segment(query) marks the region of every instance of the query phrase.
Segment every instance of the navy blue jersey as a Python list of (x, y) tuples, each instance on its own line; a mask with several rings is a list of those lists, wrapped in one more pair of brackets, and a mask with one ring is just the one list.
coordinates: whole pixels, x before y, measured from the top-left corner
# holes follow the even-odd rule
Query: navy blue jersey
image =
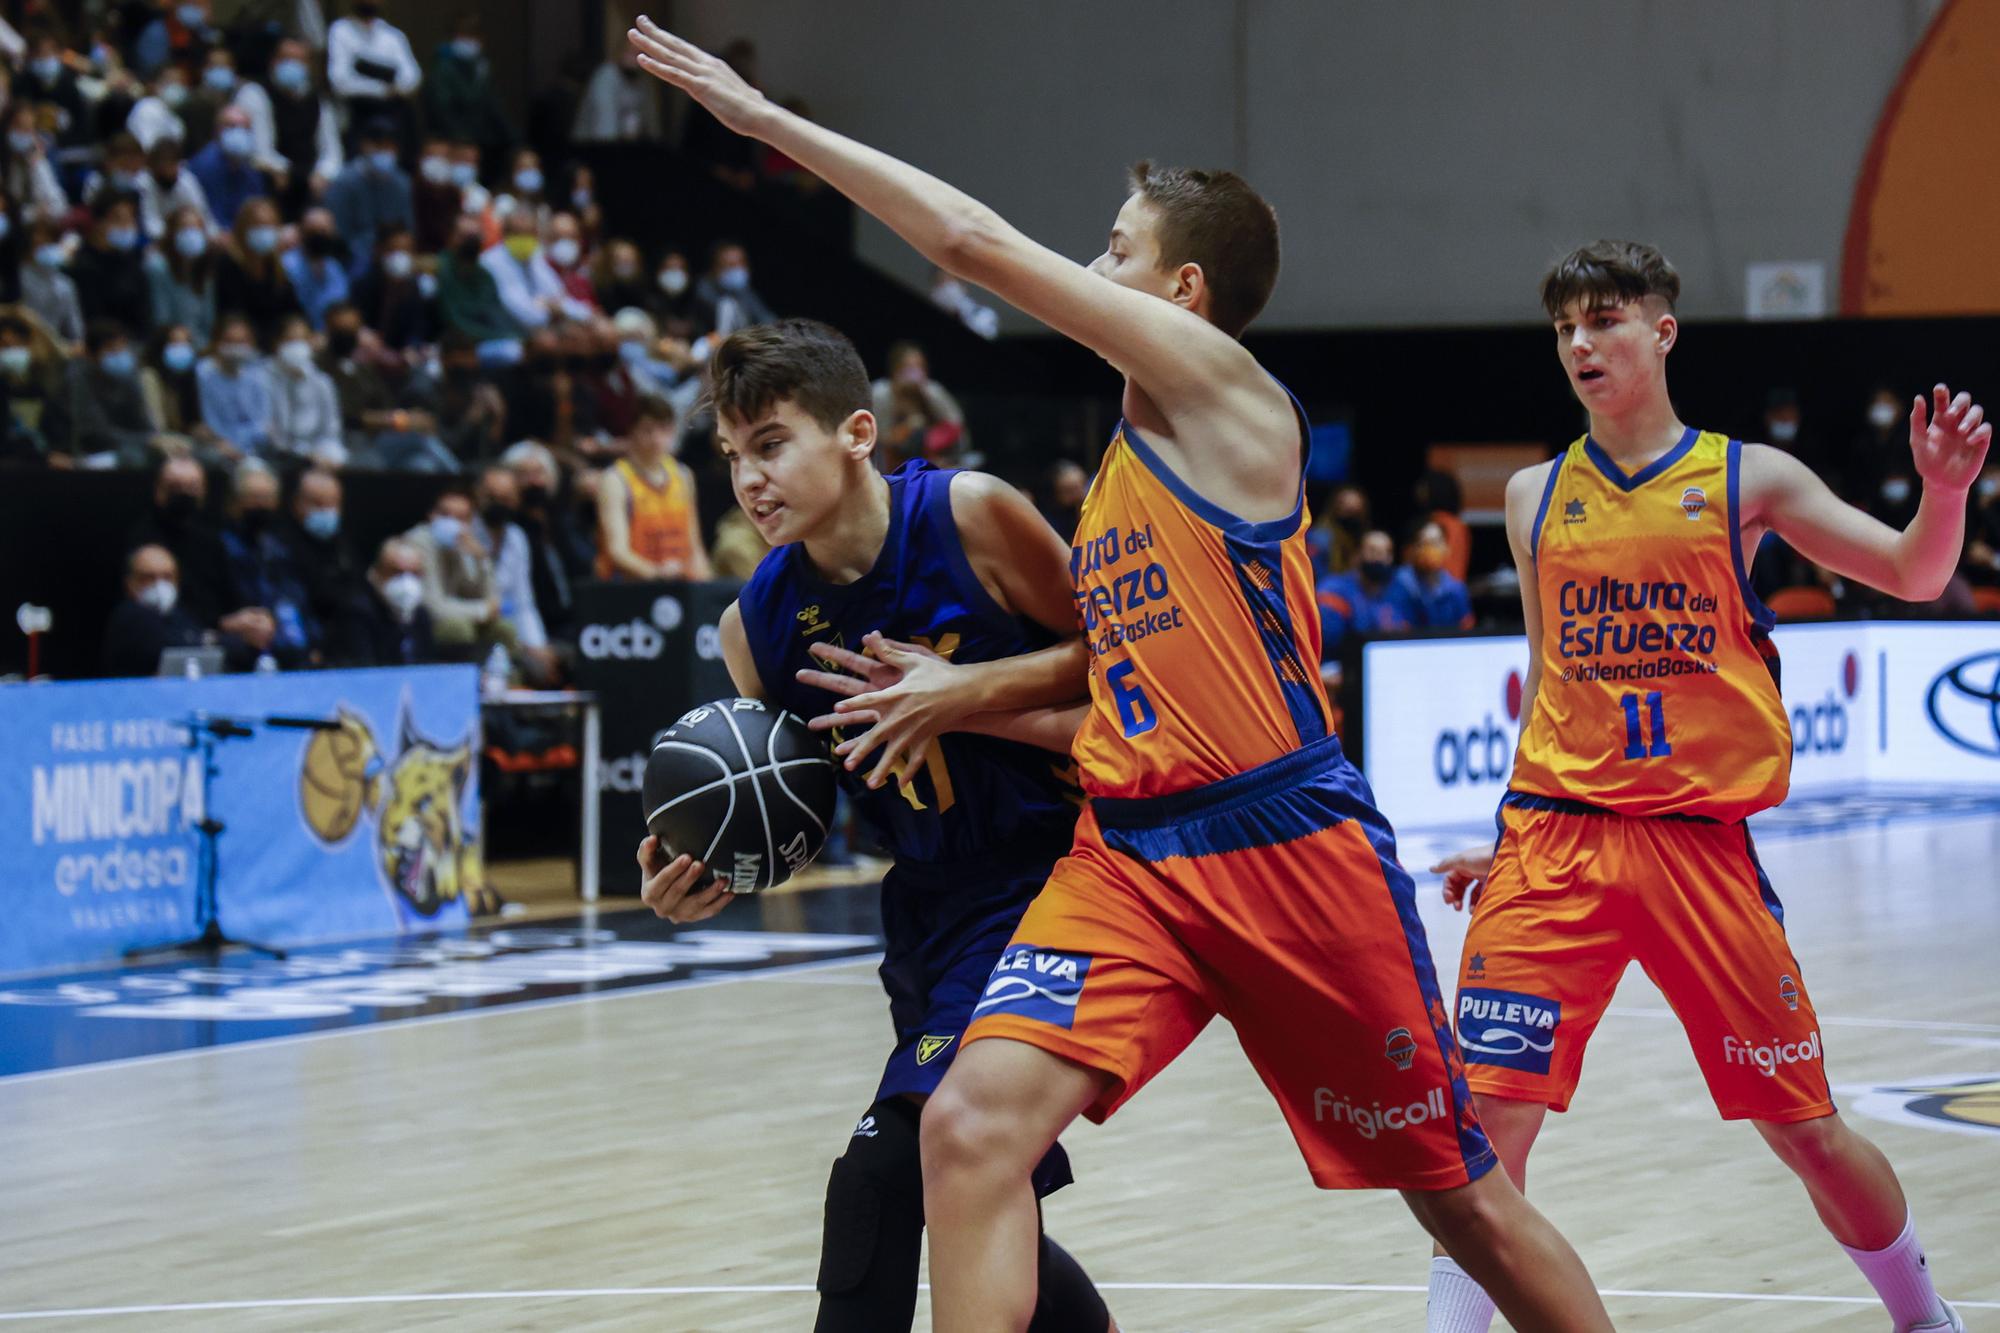
[[(800, 669), (831, 670), (806, 651), (817, 642), (858, 650), (869, 632), (924, 645), (955, 663), (981, 662), (1019, 655), (1054, 643), (1049, 632), (1002, 609), (985, 589), (968, 562), (950, 507), (951, 472), (915, 459), (888, 476), (891, 521), (883, 548), (869, 572), (849, 585), (821, 581), (798, 543), (768, 553), (738, 597), (743, 626), (768, 700), (807, 718), (830, 712), (836, 695), (797, 682)], [(966, 733), (949, 733), (937, 739), (919, 764), (873, 792), (856, 775), (842, 777), (860, 813), (873, 825), (905, 875), (921, 867), (1010, 864), (1041, 855), (1052, 861), (1067, 849), (1079, 798), (1069, 760), (1032, 746)]]

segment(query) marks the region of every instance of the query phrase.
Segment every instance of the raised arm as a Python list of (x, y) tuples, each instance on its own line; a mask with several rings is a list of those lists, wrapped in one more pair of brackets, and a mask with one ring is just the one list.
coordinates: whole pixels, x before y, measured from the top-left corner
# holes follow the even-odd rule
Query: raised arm
[(1816, 474), (1790, 455), (1764, 445), (1745, 446), (1741, 463), (1743, 545), (1749, 552), (1765, 530), (1774, 531), (1806, 558), (1831, 571), (1910, 601), (1931, 601), (1942, 594), (1962, 555), (1967, 492), (1982, 468), (1993, 432), (1981, 409), (1964, 392), (1953, 398), (1944, 384), (1934, 387), (1931, 404), (1917, 397), (1910, 416), (1910, 439), (1916, 473), (1924, 483), (1917, 514), (1901, 533), (1836, 496)]
[(775, 147), (888, 226), (932, 262), (954, 275), (980, 285), (1063, 334), (1089, 347), (1140, 384), (1156, 405), (1171, 418), (1246, 385), (1267, 383), (1255, 362), (1236, 340), (1175, 303), (1120, 286), (1029, 239), (985, 205), (924, 171), (774, 106), (719, 59), (641, 17), (627, 36), (640, 53), (641, 68), (693, 97), (727, 128)]

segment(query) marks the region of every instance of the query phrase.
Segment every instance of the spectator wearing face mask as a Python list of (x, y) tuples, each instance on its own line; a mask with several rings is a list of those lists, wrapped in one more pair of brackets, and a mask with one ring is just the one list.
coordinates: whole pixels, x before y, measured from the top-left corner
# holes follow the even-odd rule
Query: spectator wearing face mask
[[(103, 632), (101, 643), (101, 675), (112, 678), (153, 676), (157, 673), (163, 652), (170, 647), (198, 647), (212, 639), (199, 620), (179, 602), (179, 568), (173, 555), (163, 546), (148, 543), (131, 552), (126, 563), (125, 598), (112, 612)], [(233, 638), (224, 641), (226, 660), (232, 661), (232, 669), (245, 670), (255, 656), (249, 645)]]
[(50, 335), (17, 314), (0, 314), (0, 403), (4, 403), (7, 434), (0, 455), (13, 462), (46, 463), (61, 467), (69, 461), (68, 454), (52, 454), (43, 428), (50, 406), (63, 397), (65, 380), (59, 351)]
[(328, 27), (327, 76), (334, 95), (344, 103), (349, 125), (359, 126), (384, 117), (397, 129), (398, 143), (406, 141), (412, 121), (412, 101), (424, 79), (406, 34), (381, 17), (383, 7), (379, 0), (354, 0), (350, 16), (337, 19)]
[(692, 344), (709, 333), (713, 326), (708, 322), (710, 311), (696, 298), (689, 263), (684, 253), (670, 248), (662, 257), (654, 278), (652, 290), (643, 305), (654, 317), (661, 335)]
[(347, 462), (338, 394), (330, 377), (316, 363), (312, 330), (303, 317), (293, 316), (282, 326), (271, 368), (273, 394), (272, 445), (277, 452), (311, 460), (318, 466), (336, 468)]
[(220, 318), (211, 355), (198, 363), (197, 378), (202, 422), (216, 437), (218, 451), (231, 460), (260, 453), (270, 448), (274, 393), (269, 371), (258, 356), (251, 325), (245, 317), (231, 314)]
[(265, 84), (245, 80), (234, 93), (234, 103), (248, 115), (253, 135), (255, 164), (284, 182), (279, 198), (285, 215), (296, 216), (313, 199), (320, 197), (342, 169), (345, 161), (336, 111), (314, 82), (311, 48), (297, 38), (287, 38), (276, 45)]
[(475, 510), (470, 492), (455, 483), (442, 492), (434, 503), (429, 519), (405, 535), (423, 558), (424, 603), (429, 610), (439, 653), (455, 661), (480, 661), (508, 636), (499, 615), (500, 604), (494, 580), (493, 562), (471, 528)]
[(192, 329), (184, 324), (161, 325), (151, 352), (140, 370), (140, 386), (150, 419), (158, 422), (167, 433), (188, 438), (198, 459), (219, 459), (214, 439), (201, 423), (198, 385), (195, 371), (200, 346)]
[(1472, 546), (1471, 531), (1462, 518), (1463, 502), (1462, 492), (1456, 476), (1446, 471), (1431, 468), (1420, 477), (1413, 491), (1413, 499), (1417, 511), (1439, 526), (1447, 541), (1445, 569), (1461, 582), (1468, 578)]
[(568, 165), (566, 185), (559, 193), (563, 208), (575, 215), (581, 230), (582, 246), (585, 254), (595, 254), (603, 235), (603, 211), (595, 190), (594, 170), (586, 163), (577, 162)]
[(363, 324), (359, 310), (345, 303), (327, 312), (327, 345), (320, 363), (337, 393), (342, 430), (351, 455), (365, 464), (393, 471), (456, 472), (459, 462), (437, 437), (434, 415), (420, 405), (427, 387), (411, 376), (400, 396), (382, 370), (399, 362)]
[(101, 197), (86, 242), (72, 259), (70, 269), (85, 321), (112, 320), (141, 340), (150, 333), (152, 318), (151, 288), (146, 274), (143, 238), (138, 225), (135, 195), (121, 194)]
[(70, 205), (48, 156), (47, 143), (38, 127), (35, 109), (30, 105), (18, 102), (7, 111), (5, 143), (0, 146), (0, 182), (8, 199), (16, 201), (24, 216), (58, 223), (68, 211)]
[(538, 152), (530, 148), (522, 148), (515, 154), (512, 169), (508, 177), (507, 190), (492, 201), (493, 213), (503, 228), (513, 220), (516, 214), (525, 214), (531, 231), (538, 236), (546, 231), (554, 210), (546, 195), (548, 185)]
[(299, 243), (282, 255), (281, 261), (308, 323), (315, 332), (323, 329), (326, 309), (348, 300), (347, 245), (328, 208), (316, 208), (308, 211), (301, 220), (298, 233)]
[(483, 240), (489, 243), (498, 237), (497, 221), (493, 215), (493, 194), (482, 182), (484, 171), (481, 151), (475, 143), (455, 143), (452, 147), (452, 182), (460, 191), (459, 214), (479, 219), (483, 230)]
[(664, 139), (664, 120), (656, 83), (639, 68), (637, 52), (625, 43), (620, 43), (597, 68), (585, 88), (569, 136), (576, 143), (658, 142)]
[(461, 330), (447, 331), (439, 341), (440, 374), (434, 390), (435, 413), (442, 441), (456, 459), (469, 463), (492, 458), (507, 437), (508, 409), (504, 394), (482, 373), (477, 345)]
[(66, 348), (76, 348), (83, 340), (84, 322), (77, 288), (68, 273), (69, 252), (59, 226), (51, 221), (39, 220), (30, 228), (31, 260), (19, 270), (22, 304), (44, 323)]
[(424, 554), (411, 542), (398, 536), (385, 540), (366, 578), (366, 592), (354, 615), (345, 622), (336, 664), (347, 667), (381, 667), (422, 665), (438, 661), (430, 612), (425, 605)]
[(547, 235), (546, 254), (551, 267), (574, 308), (586, 310), (592, 316), (599, 314), (601, 310), (588, 267), (582, 226), (577, 216), (569, 211), (559, 211), (552, 216)]
[(1370, 503), (1365, 492), (1353, 484), (1342, 484), (1335, 489), (1330, 501), (1322, 509), (1323, 516), (1308, 533), (1308, 549), (1320, 579), (1329, 574), (1350, 572), (1357, 558), (1360, 542), (1371, 526)]
[(373, 252), (376, 234), (385, 229), (414, 227), (415, 220), (410, 179), (398, 164), (395, 133), (389, 124), (380, 121), (365, 130), (360, 139), (361, 153), (345, 167), (327, 191), (326, 200), (339, 233), (355, 257), (350, 266), (349, 277), (358, 277)]
[(188, 104), (189, 90), (186, 75), (179, 67), (169, 66), (152, 76), (151, 92), (135, 101), (124, 126), (149, 153), (162, 140), (170, 139), (187, 144), (187, 127), (180, 113)]
[(201, 227), (207, 232), (214, 233), (219, 225), (200, 183), (182, 162), (180, 140), (161, 139), (145, 155), (146, 166), (138, 190), (141, 223), (147, 235), (165, 247), (171, 247), (174, 238), (171, 219), (174, 213), (183, 208), (193, 210)]
[(512, 144), (515, 136), (507, 120), (484, 47), (481, 21), (477, 12), (467, 9), (455, 20), (451, 37), (436, 49), (424, 86), (424, 100), (430, 132), (449, 139), (472, 143), (487, 151), (503, 150)]
[(602, 377), (597, 389), (599, 426), (614, 436), (626, 435), (637, 421), (639, 404), (646, 399), (669, 401), (683, 369), (693, 369), (684, 345), (662, 343), (652, 319), (641, 309), (628, 308), (619, 311), (612, 321), (617, 350), (616, 364)]
[(171, 63), (183, 66), (198, 66), (205, 61), (207, 51), (218, 37), (211, 25), (209, 0), (174, 0), (162, 7), (159, 15), (141, 31), (133, 50), (134, 66), (142, 76), (152, 78)]
[(93, 32), (89, 49), (88, 68), (78, 72), (78, 86), (84, 97), (90, 141), (101, 142), (122, 131), (135, 104), (146, 92), (144, 83), (129, 70), (109, 28), (102, 27)]
[(149, 466), (158, 455), (187, 453), (189, 441), (167, 435), (149, 412), (139, 383), (137, 355), (127, 328), (115, 320), (101, 319), (88, 324), (84, 356), (73, 359), (67, 368), (63, 395), (43, 421), (51, 444), (89, 466), (141, 468)]
[(367, 327), (374, 331), (384, 347), (400, 353), (436, 343), (439, 331), (435, 297), (437, 276), (417, 269), (414, 237), (408, 229), (392, 227), (378, 234), (378, 251), (374, 262), (352, 286), (350, 298)]
[(307, 592), (309, 615), (322, 630), (323, 641), (329, 648), (341, 638), (341, 625), (358, 613), (366, 594), (363, 571), (342, 528), (343, 487), (336, 473), (315, 466), (300, 474), (280, 532), (293, 556), (295, 569)]
[(216, 117), (217, 137), (190, 160), (188, 167), (202, 188), (214, 214), (220, 218), (236, 218), (250, 201), (270, 198), (272, 191), (270, 178), (254, 164), (255, 143), (247, 112), (234, 105), (223, 108)]
[(297, 558), (279, 527), (280, 487), (275, 471), (259, 459), (246, 459), (235, 466), (229, 515), (222, 537), (229, 578), (229, 601), (266, 610), (274, 623), (274, 635), (265, 649), (279, 665), (288, 669), (310, 664), (321, 650), (321, 628), (311, 615), (309, 594), (299, 571)]
[(479, 223), (475, 218), (461, 217), (452, 247), (439, 257), (439, 312), (445, 327), (462, 333), (481, 349), (481, 359), (507, 363), (519, 359), (524, 328), (502, 298), (498, 282), (482, 259), (483, 245)]
[(642, 257), (637, 246), (628, 239), (613, 238), (598, 246), (590, 260), (590, 276), (600, 309), (615, 313), (628, 308), (636, 308), (649, 311), (654, 290), (648, 284)]
[(169, 215), (164, 243), (146, 253), (144, 260), (152, 327), (157, 330), (182, 325), (191, 331), (195, 345), (205, 345), (212, 337), (216, 313), (215, 261), (208, 232), (199, 213), (191, 206), (180, 206)]
[(520, 502), (515, 520), (527, 543), (534, 600), (551, 638), (567, 638), (572, 626), (575, 581), (589, 577), (595, 556), (591, 538), (576, 528), (569, 507), (561, 503), (558, 493), (561, 474), (553, 454), (538, 442), (523, 440), (509, 447), (500, 460), (514, 475)]
[(499, 601), (499, 616), (513, 634), (513, 656), (531, 685), (542, 688), (554, 683), (559, 669), (535, 595), (531, 554), (527, 538), (517, 521), (520, 505), (519, 488), (511, 469), (497, 463), (481, 470), (475, 497), (477, 510), (470, 528), (494, 564), (494, 589)]
[(44, 32), (31, 41), (29, 59), (16, 77), (13, 93), (15, 101), (48, 108), (46, 119), (57, 127), (57, 144), (70, 147), (90, 142), (91, 120), (76, 74), (65, 62), (63, 48), (53, 35)]
[(922, 348), (913, 342), (898, 342), (889, 352), (889, 374), (871, 385), (873, 408), (881, 435), (876, 452), (877, 466), (890, 472), (911, 458), (925, 458), (944, 467), (970, 447), (965, 435), (963, 411), (950, 393), (929, 376), (927, 358)]
[(1474, 624), (1466, 586), (1446, 569), (1450, 546), (1441, 525), (1433, 521), (1425, 521), (1417, 530), (1409, 550), (1408, 562), (1396, 572), (1388, 591), (1388, 602), (1412, 629), (1466, 629)]
[(441, 136), (433, 136), (423, 145), (412, 187), (412, 208), (418, 248), (425, 253), (436, 253), (448, 246), (462, 207), (463, 190), (456, 178), (452, 144)]
[(753, 288), (747, 252), (740, 243), (725, 240), (717, 243), (712, 251), (709, 272), (696, 284), (695, 299), (705, 325), (704, 335), (720, 338), (744, 327), (775, 322), (777, 316)]
[(1388, 533), (1378, 530), (1363, 531), (1356, 544), (1356, 558), (1347, 572), (1326, 575), (1318, 581), (1316, 593), (1322, 624), (1323, 658), (1332, 659), (1349, 634), (1365, 635), (1403, 631), (1412, 627), (1391, 596), (1391, 585), (1397, 576), (1393, 542)]
[(283, 319), (302, 310), (279, 254), (283, 235), (276, 206), (268, 197), (248, 201), (236, 216), (233, 236), (216, 259), (216, 295), (218, 310), (240, 313), (250, 321), (256, 342), (268, 346)]

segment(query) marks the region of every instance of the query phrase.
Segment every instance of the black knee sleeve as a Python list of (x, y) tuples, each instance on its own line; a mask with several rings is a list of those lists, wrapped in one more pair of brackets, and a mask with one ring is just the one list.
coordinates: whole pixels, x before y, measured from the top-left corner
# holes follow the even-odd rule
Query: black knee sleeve
[(1106, 1333), (1111, 1319), (1106, 1303), (1078, 1262), (1043, 1232), (1040, 1241), (1037, 1303), (1027, 1333)]
[(816, 1285), (821, 1297), (816, 1333), (873, 1333), (910, 1327), (914, 1314), (923, 1221), (923, 1189), (917, 1107), (899, 1098), (876, 1102), (858, 1124), (844, 1155), (833, 1164), (828, 1184), (821, 1263)]

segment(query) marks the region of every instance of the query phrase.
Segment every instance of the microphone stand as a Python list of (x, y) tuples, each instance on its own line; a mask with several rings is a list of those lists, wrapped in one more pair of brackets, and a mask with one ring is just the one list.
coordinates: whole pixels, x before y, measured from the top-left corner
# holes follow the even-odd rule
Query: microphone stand
[[(218, 841), (226, 825), (216, 817), (210, 800), (219, 771), (215, 752), (220, 741), (253, 737), (258, 721), (196, 711), (187, 719), (188, 749), (201, 751), (204, 776), (203, 817), (196, 825), (199, 836), (195, 917), (202, 927), (196, 936), (176, 943), (131, 948), (123, 954), (127, 961), (186, 953), (201, 953), (213, 956), (230, 947), (244, 947), (282, 961), (287, 957), (285, 950), (259, 943), (230, 937), (220, 928), (217, 889), (219, 874)], [(273, 717), (264, 719), (262, 725), (319, 729), (337, 729), (337, 721)]]

